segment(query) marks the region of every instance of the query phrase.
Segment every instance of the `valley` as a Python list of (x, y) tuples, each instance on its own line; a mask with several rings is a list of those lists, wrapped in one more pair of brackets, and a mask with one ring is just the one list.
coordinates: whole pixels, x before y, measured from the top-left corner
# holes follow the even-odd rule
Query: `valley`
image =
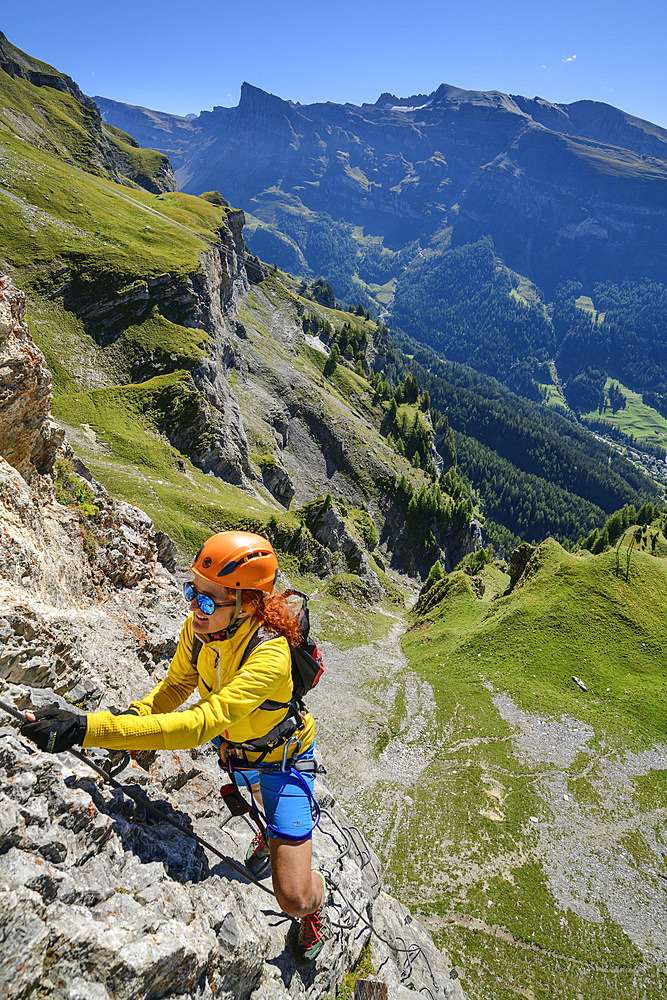
[[(635, 561), (629, 583), (616, 581), (613, 557), (572, 558), (552, 542), (537, 549), (511, 594), (502, 596), (511, 578), (492, 563), (481, 572), (487, 588), (480, 601), (464, 573), (452, 574), (422, 597), (401, 642), (399, 622), (385, 638), (351, 649), (352, 663), (330, 644), (324, 646), (345, 706), (342, 712), (317, 690), (312, 697), (328, 748), (330, 779), (350, 814), (363, 824), (384, 863), (390, 883), (449, 952), (468, 995), (503, 1000), (519, 994), (553, 998), (660, 997), (663, 990), (667, 924), (664, 890), (664, 780), (667, 746), (663, 707), (665, 696), (664, 554), (656, 563), (649, 555)], [(353, 737), (349, 745), (336, 743), (340, 726)], [(571, 676), (574, 672), (586, 683), (582, 693)], [(615, 635), (614, 652), (605, 644)]]

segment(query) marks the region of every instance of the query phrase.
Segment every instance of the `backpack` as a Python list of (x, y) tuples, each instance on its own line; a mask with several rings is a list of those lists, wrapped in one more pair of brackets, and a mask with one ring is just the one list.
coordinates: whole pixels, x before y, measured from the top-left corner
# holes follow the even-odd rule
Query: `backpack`
[[(310, 634), (310, 621), (307, 596), (302, 592), (294, 590), (285, 591), (285, 597), (298, 596), (303, 600), (297, 617), (300, 629), (304, 637), (298, 646), (290, 645), (293, 690), (292, 701), (301, 706), (304, 697), (318, 682), (324, 670), (323, 660), (315, 640)], [(276, 633), (262, 625), (251, 637), (243, 653), (238, 669), (240, 670), (252, 652), (264, 642), (276, 637)], [(203, 642), (199, 636), (194, 635), (191, 661), (195, 667)], [(259, 706), (260, 709), (274, 711), (291, 703), (281, 703), (268, 699)]]

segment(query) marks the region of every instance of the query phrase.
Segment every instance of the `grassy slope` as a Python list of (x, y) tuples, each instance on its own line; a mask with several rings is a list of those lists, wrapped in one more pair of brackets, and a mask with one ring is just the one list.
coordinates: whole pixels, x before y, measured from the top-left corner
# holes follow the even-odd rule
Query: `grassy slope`
[[(510, 596), (491, 599), (508, 581), (495, 567), (486, 568), (487, 594), (479, 601), (462, 571), (450, 575), (431, 596), (435, 603), (418, 615), (403, 642), (412, 670), (431, 685), (438, 723), (419, 741), (429, 763), (410, 789), (410, 815), (381, 847), (395, 890), (419, 912), (465, 973), (464, 987), (472, 998), (506, 1000), (517, 995), (572, 1000), (579, 995), (596, 1000), (662, 997), (664, 971), (642, 952), (624, 929), (626, 918), (653, 922), (651, 897), (660, 892), (660, 882), (649, 872), (661, 869), (665, 838), (666, 776), (649, 748), (667, 744), (665, 650), (667, 646), (667, 561), (641, 552), (632, 554), (629, 581), (615, 575), (614, 552), (595, 557), (572, 556), (549, 540), (535, 554), (527, 577)], [(614, 892), (627, 876), (615, 874), (614, 866), (626, 864), (637, 879), (621, 912), (613, 910)], [(616, 766), (630, 775), (624, 784), (613, 774)], [(571, 680), (574, 674), (587, 684), (585, 693)], [(387, 720), (398, 732), (401, 719)]]
[(612, 384), (617, 385), (627, 400), (625, 408), (619, 409), (615, 414), (608, 405), (602, 414), (595, 410), (583, 415), (587, 418), (605, 421), (625, 434), (633, 435), (638, 443), (647, 442), (655, 443), (667, 446), (667, 420), (653, 408), (643, 403), (641, 392), (636, 392), (614, 379), (608, 377), (605, 387), (607, 391)]
[(203, 200), (179, 193), (154, 195), (142, 190), (130, 189), (61, 161), (55, 156), (0, 131), (0, 148), (3, 160), (3, 177), (0, 192), (0, 236), (3, 258), (13, 268), (28, 271), (27, 278), (38, 268), (72, 267), (93, 274), (112, 272), (130, 282), (167, 272), (183, 274), (197, 269), (203, 244), (217, 240), (218, 230), (227, 210)]
[[(154, 150), (144, 150), (129, 136), (120, 130), (102, 123), (95, 111), (83, 105), (71, 94), (57, 88), (60, 76), (56, 69), (27, 58), (44, 79), (53, 79), (54, 86), (36, 86), (20, 78), (13, 78), (0, 70), (0, 129), (28, 140), (33, 146), (55, 154), (61, 160), (78, 165), (85, 170), (103, 176), (109, 176), (117, 170), (126, 177), (125, 183), (133, 187), (150, 186), (169, 170), (169, 161), (165, 155)], [(14, 48), (15, 55), (20, 59), (21, 53)]]

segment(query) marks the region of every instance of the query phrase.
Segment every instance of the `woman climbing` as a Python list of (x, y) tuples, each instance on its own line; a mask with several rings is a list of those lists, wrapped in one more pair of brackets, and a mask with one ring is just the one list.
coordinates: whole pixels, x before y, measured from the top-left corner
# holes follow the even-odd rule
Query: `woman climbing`
[[(314, 752), (314, 720), (293, 698), (290, 644), (297, 645), (301, 639), (298, 618), (285, 595), (273, 595), (278, 566), (272, 545), (260, 535), (242, 531), (226, 531), (211, 536), (192, 562), (194, 580), (183, 587), (191, 612), (182, 627), (177, 649), (165, 679), (121, 716), (103, 710), (83, 716), (51, 707), (27, 713), (22, 732), (42, 749), (57, 753), (75, 746), (138, 750), (192, 748), (212, 740), (239, 787), (250, 786), (267, 819), (268, 843), (260, 829), (245, 860), (252, 873), (261, 874), (270, 864), (276, 900), (286, 913), (301, 920), (297, 946), (303, 959), (314, 960), (329, 933), (325, 909), (325, 876), (311, 869), (313, 776), (307, 769)], [(200, 701), (183, 711), (176, 711), (197, 688)]]

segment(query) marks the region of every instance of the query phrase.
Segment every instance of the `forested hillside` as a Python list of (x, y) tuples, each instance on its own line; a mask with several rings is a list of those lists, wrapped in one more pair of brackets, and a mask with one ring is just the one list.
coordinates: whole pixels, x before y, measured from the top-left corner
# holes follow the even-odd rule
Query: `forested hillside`
[(582, 427), (556, 411), (512, 394), (501, 384), (454, 362), (442, 361), (435, 352), (412, 341), (397, 338), (396, 372), (412, 372), (429, 397), (431, 406), (442, 416), (433, 418), (437, 434), (448, 428), (453, 432), (458, 469), (480, 499), (484, 516), (501, 527), (498, 536), (511, 546), (520, 538), (534, 541), (550, 534), (562, 541), (576, 541), (598, 524), (603, 510), (608, 514), (627, 503), (640, 504), (662, 496), (659, 487), (618, 452), (612, 452)]

